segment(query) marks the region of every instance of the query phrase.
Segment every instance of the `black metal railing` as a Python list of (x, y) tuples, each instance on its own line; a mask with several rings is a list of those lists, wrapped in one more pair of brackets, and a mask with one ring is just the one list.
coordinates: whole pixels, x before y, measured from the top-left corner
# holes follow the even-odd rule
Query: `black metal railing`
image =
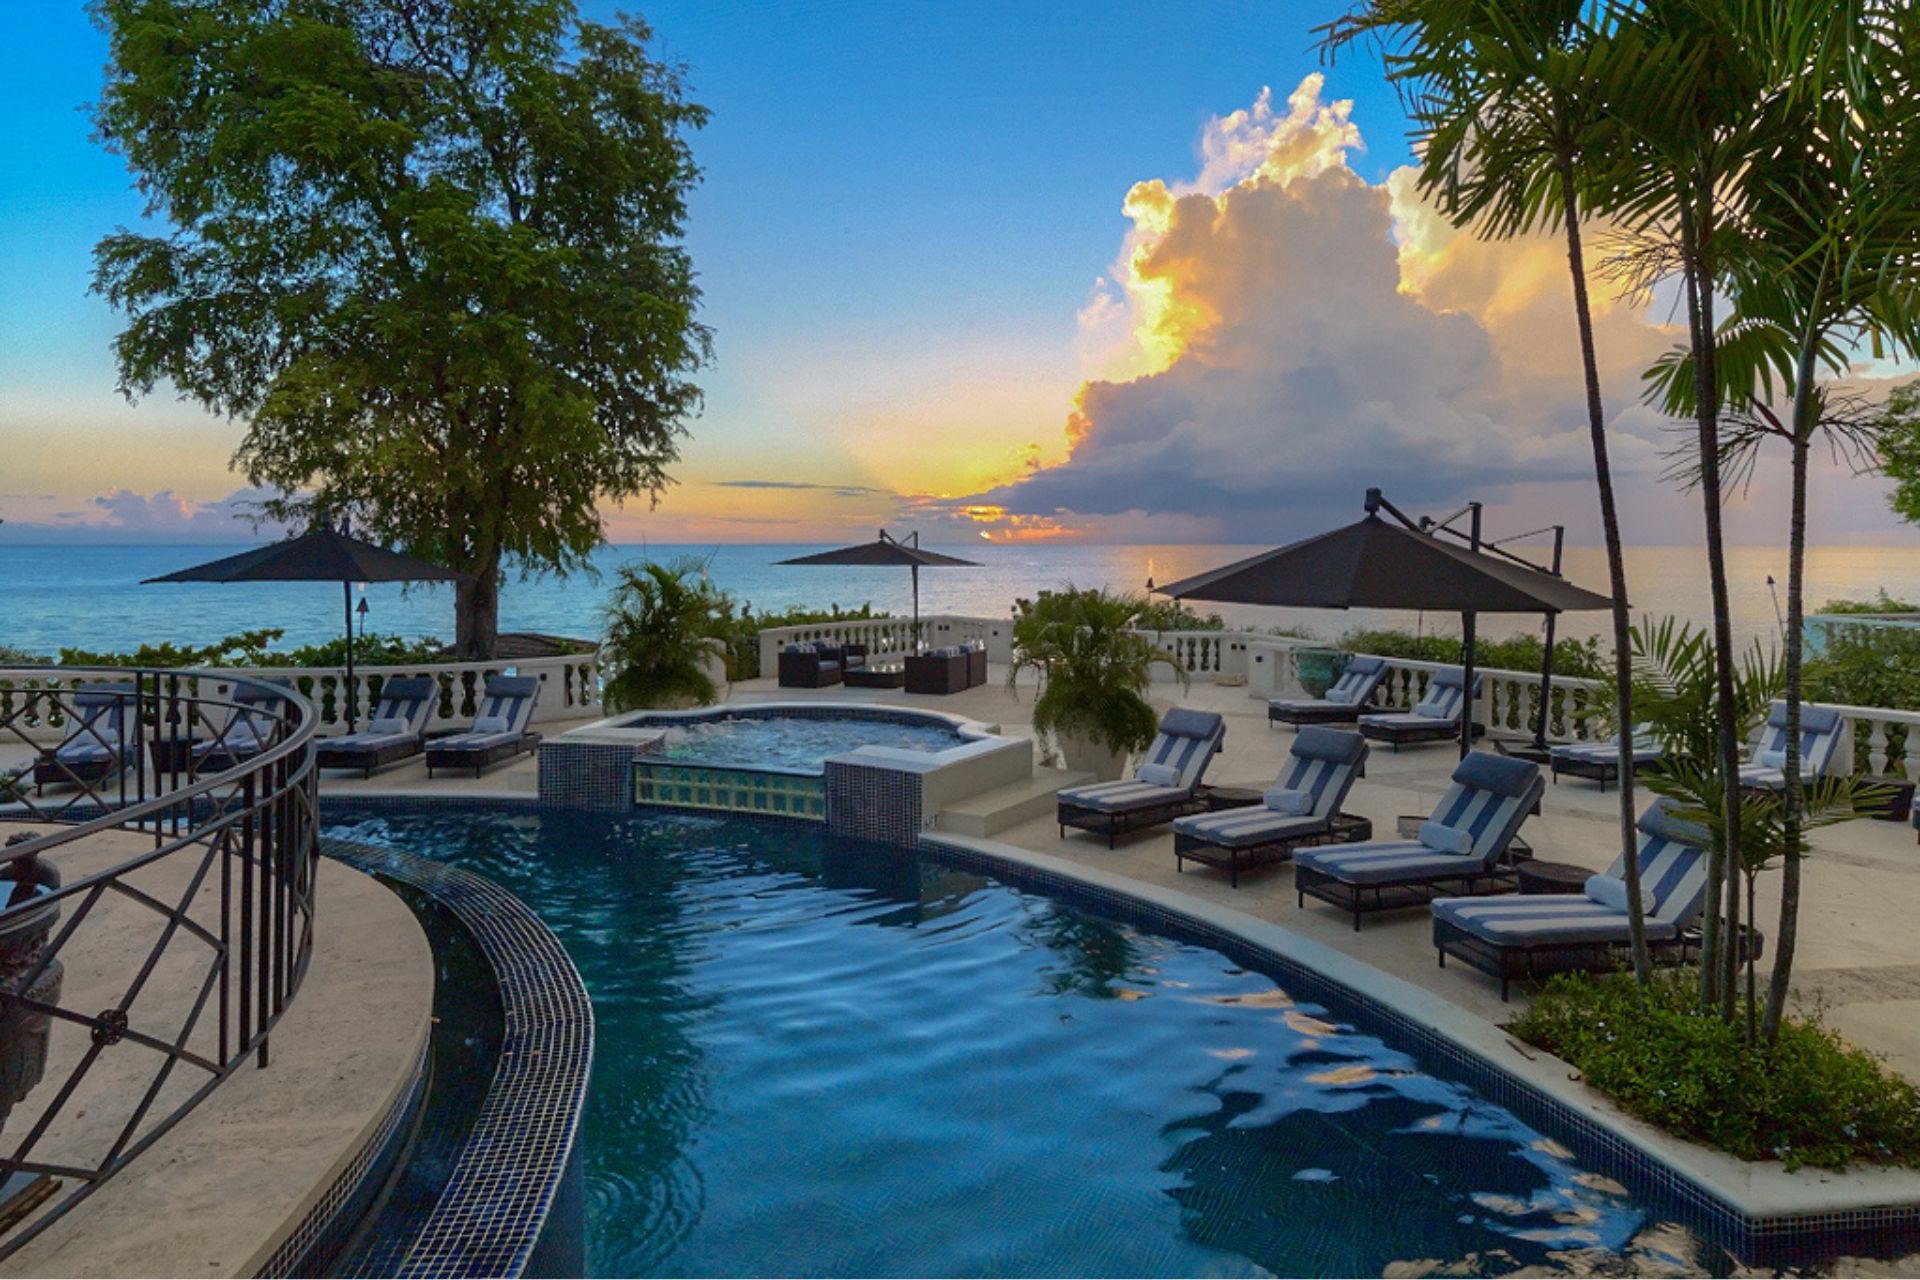
[(299, 989), (312, 953), (318, 840), (313, 708), (298, 692), (265, 682), (196, 672), (67, 667), (0, 670), (0, 932), (0, 1259), (5, 1259), (129, 1165), (251, 1058), (267, 1067), (270, 1033)]

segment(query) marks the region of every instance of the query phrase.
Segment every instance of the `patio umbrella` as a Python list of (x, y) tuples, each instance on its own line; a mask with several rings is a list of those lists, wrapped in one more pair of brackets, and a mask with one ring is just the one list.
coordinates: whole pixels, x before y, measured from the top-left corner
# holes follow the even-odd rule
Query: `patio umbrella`
[[(1460, 612), (1463, 620), (1463, 665), (1467, 690), (1471, 691), (1475, 664), (1475, 618), (1478, 613), (1546, 613), (1606, 609), (1611, 600), (1511, 558), (1447, 542), (1433, 528), (1410, 521), (1375, 490), (1369, 490), (1362, 521), (1160, 587), (1168, 597), (1212, 602), (1340, 609), (1362, 607)], [(1472, 696), (1462, 701), (1461, 754), (1471, 749)], [(1479, 543), (1475, 506), (1475, 530), (1470, 541)], [(1396, 519), (1381, 519), (1382, 508)]]
[(921, 568), (978, 567), (977, 562), (922, 549), (917, 531), (909, 534), (905, 539), (895, 539), (883, 528), (875, 541), (775, 562), (781, 565), (814, 566), (902, 566), (910, 568), (913, 594), (913, 631), (914, 645), (917, 652), (920, 636), (918, 575)]
[(354, 681), (352, 583), (361, 582), (459, 581), (469, 575), (387, 549), (324, 526), (303, 535), (150, 579), (145, 583), (179, 583), (293, 581), (341, 582), (347, 642), (346, 671), (346, 710), (349, 733), (356, 728)]

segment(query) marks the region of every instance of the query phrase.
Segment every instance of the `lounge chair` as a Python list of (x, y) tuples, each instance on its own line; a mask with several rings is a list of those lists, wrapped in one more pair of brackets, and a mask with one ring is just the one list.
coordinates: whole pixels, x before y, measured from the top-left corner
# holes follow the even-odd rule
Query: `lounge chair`
[(1546, 788), (1538, 766), (1528, 761), (1476, 751), (1461, 761), (1452, 774), (1452, 785), (1414, 839), (1351, 845), (1307, 851), (1295, 856), (1295, 883), (1300, 905), (1310, 896), (1351, 912), (1357, 932), (1363, 914), (1423, 903), (1440, 896), (1508, 892), (1518, 887), (1508, 850), (1521, 823)]
[[(1630, 942), (1624, 882), (1625, 860), (1618, 856), (1605, 875), (1589, 881), (1587, 892), (1578, 894), (1515, 895), (1501, 898), (1443, 898), (1433, 902), (1434, 941), (1442, 967), (1450, 955), (1500, 980), (1503, 1002), (1514, 979), (1532, 979), (1570, 970), (1608, 971), (1624, 962)], [(1636, 858), (1641, 876), (1647, 940), (1656, 959), (1676, 963), (1689, 959), (1699, 943), (1692, 924), (1701, 912), (1707, 891), (1708, 833), (1704, 827), (1674, 818), (1667, 800), (1656, 800), (1640, 818)]]
[(1335, 821), (1370, 747), (1357, 733), (1326, 727), (1303, 727), (1292, 743), (1289, 760), (1259, 805), (1181, 817), (1174, 822), (1176, 867), (1183, 871), (1186, 859), (1227, 870), (1234, 888), (1241, 870), (1290, 858), (1296, 848), (1327, 842), (1333, 835)]
[(318, 768), (358, 768), (369, 778), (373, 770), (419, 754), (424, 750), (425, 732), (441, 692), (437, 680), (431, 676), (390, 678), (383, 683), (377, 705), (364, 731), (322, 741), (317, 754)]
[(1225, 720), (1219, 715), (1175, 707), (1164, 715), (1157, 734), (1132, 779), (1081, 786), (1061, 791), (1057, 798), (1057, 820), (1063, 837), (1068, 827), (1105, 835), (1111, 849), (1120, 833), (1160, 825), (1186, 815), (1205, 811), (1208, 805), (1200, 786), (1207, 766), (1225, 738)]
[[(1803, 704), (1801, 708), (1801, 778), (1804, 783), (1821, 778), (1834, 769), (1839, 746), (1844, 734), (1845, 722), (1837, 711), (1827, 707)], [(1766, 727), (1749, 763), (1741, 768), (1739, 777), (1742, 787), (1779, 791), (1785, 789), (1786, 704), (1775, 700), (1771, 705)]]
[(1355, 656), (1349, 660), (1339, 679), (1318, 699), (1270, 699), (1268, 705), (1269, 723), (1285, 723), (1297, 726), (1315, 724), (1352, 723), (1358, 719), (1387, 673), (1387, 665), (1383, 659), (1370, 656)]
[(38, 795), (47, 785), (70, 784), (83, 787), (110, 777), (133, 761), (139, 748), (134, 686), (125, 684), (82, 685), (74, 690), (67, 734), (57, 747), (43, 750), (33, 766), (33, 782)]
[(495, 675), (486, 680), (481, 709), (469, 730), (428, 741), (425, 754), (429, 779), (436, 769), (472, 768), (476, 779), (485, 769), (524, 752), (536, 750), (542, 737), (528, 728), (538, 700), (541, 681), (536, 677)]
[(281, 721), (291, 708), (283, 700), (289, 686), (279, 681), (241, 683), (232, 694), (233, 710), (227, 724), (219, 730), (213, 740), (199, 743), (191, 750), (196, 771), (216, 772), (233, 767), (259, 754), (273, 742), (278, 733)]
[[(1396, 752), (1404, 745), (1455, 739), (1459, 737), (1464, 673), (1460, 668), (1443, 668), (1432, 675), (1421, 699), (1410, 712), (1376, 712), (1358, 716), (1358, 730), (1367, 738), (1391, 744)], [(1477, 700), (1482, 686), (1482, 677), (1476, 672), (1473, 695)]]
[[(1595, 780), (1603, 793), (1609, 782), (1618, 782), (1620, 735), (1616, 733), (1604, 741), (1559, 744), (1551, 748), (1549, 764), (1553, 780), (1556, 784), (1562, 774)], [(1631, 738), (1630, 767), (1636, 772), (1661, 760), (1664, 748), (1651, 735), (1651, 726), (1636, 726)]]
[(785, 645), (779, 657), (778, 681), (779, 687), (819, 688), (841, 683), (843, 676), (843, 654), (840, 648), (807, 643)]

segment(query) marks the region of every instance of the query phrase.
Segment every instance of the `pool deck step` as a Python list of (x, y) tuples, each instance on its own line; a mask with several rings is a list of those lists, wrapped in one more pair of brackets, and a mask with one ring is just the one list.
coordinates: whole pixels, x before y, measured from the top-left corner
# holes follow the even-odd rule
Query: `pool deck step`
[(1019, 824), (1054, 812), (1056, 793), (1062, 789), (1083, 784), (1093, 778), (1089, 772), (1036, 768), (1031, 778), (985, 791), (940, 810), (936, 817), (939, 830), (967, 836), (988, 837)]

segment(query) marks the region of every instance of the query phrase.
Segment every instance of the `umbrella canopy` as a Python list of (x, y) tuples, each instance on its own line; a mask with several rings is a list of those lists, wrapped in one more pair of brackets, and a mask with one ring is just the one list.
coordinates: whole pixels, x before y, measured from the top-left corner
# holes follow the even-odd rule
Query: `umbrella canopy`
[(918, 544), (919, 536), (917, 531), (897, 540), (882, 529), (874, 541), (784, 560), (776, 564), (793, 566), (877, 566), (908, 567), (911, 571), (913, 591), (913, 633), (916, 650), (920, 642), (918, 575), (921, 568), (978, 567), (977, 562), (923, 549)]
[(384, 548), (330, 528), (321, 528), (297, 537), (145, 580), (149, 583), (181, 583), (293, 581), (341, 582), (345, 606), (347, 644), (345, 700), (349, 732), (357, 728), (353, 672), (352, 583), (361, 582), (461, 581), (470, 575)]
[[(1460, 743), (1463, 757), (1471, 748), (1475, 643), (1474, 617), (1479, 613), (1557, 613), (1610, 608), (1610, 599), (1523, 564), (1443, 541), (1436, 533), (1381, 519), (1377, 509), (1387, 505), (1376, 490), (1368, 493), (1367, 516), (1354, 524), (1158, 588), (1172, 598), (1225, 603), (1342, 609), (1359, 607), (1454, 611), (1463, 615), (1463, 666), (1467, 695), (1461, 704)], [(1548, 676), (1543, 676), (1543, 726)], [(1551, 645), (1545, 658), (1550, 672)]]
[(1158, 588), (1174, 598), (1224, 603), (1330, 608), (1392, 608), (1471, 613), (1545, 613), (1607, 609), (1610, 599), (1543, 572), (1442, 541), (1438, 538), (1370, 515), (1354, 524)]

